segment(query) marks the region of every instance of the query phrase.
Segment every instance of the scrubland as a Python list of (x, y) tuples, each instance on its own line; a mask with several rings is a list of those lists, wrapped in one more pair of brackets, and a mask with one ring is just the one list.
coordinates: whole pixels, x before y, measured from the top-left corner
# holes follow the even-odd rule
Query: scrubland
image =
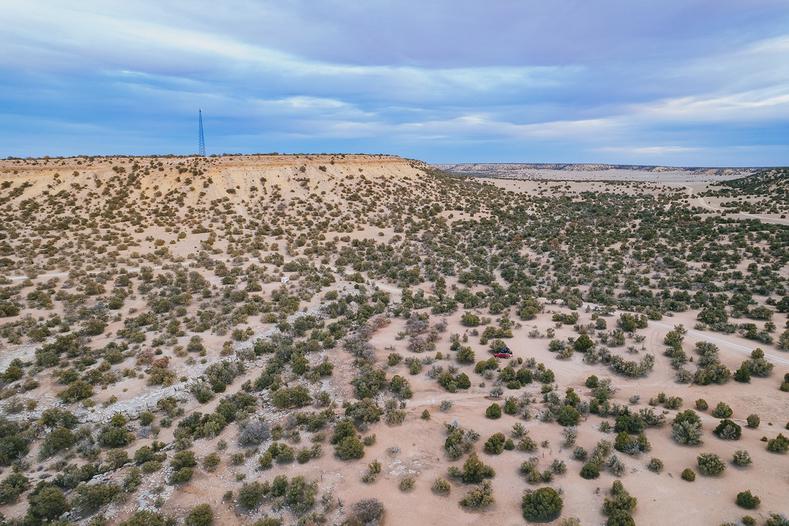
[[(29, 159), (0, 160), (0, 508), (3, 524), (248, 525), (311, 524), (522, 524), (547, 521), (562, 525), (750, 524), (787, 525), (789, 461), (789, 286), (786, 170), (759, 171), (744, 177), (593, 181), (466, 177), (448, 174), (418, 161), (374, 155), (272, 155), (264, 156)], [(492, 356), (508, 347), (511, 358)]]

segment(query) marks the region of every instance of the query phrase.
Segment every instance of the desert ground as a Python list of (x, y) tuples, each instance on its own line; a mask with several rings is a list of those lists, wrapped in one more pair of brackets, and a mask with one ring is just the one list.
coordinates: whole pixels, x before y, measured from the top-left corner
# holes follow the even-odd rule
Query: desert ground
[(589, 181), (604, 181), (608, 182), (631, 181), (661, 183), (659, 184), (682, 182), (707, 183), (743, 178), (760, 171), (756, 168), (707, 168), (703, 167), (685, 168), (681, 167), (593, 164), (556, 164), (506, 163), (462, 163), (458, 164), (436, 164), (435, 168), (454, 174), (488, 178), (497, 178), (520, 180)]
[(0, 164), (0, 505), (4, 524), (212, 524), (271, 526), (280, 524), (517, 525), (537, 522), (561, 525), (789, 524), (789, 236), (786, 170), (672, 170), (619, 167), (520, 169), (503, 177), (485, 164), (464, 170), (384, 155), (264, 155), (211, 157), (93, 157), (2, 160)]

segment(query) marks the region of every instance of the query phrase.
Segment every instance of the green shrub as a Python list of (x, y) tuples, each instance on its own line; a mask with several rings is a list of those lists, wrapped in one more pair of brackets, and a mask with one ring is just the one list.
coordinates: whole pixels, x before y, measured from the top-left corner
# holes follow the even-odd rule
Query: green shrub
[(246, 510), (255, 510), (260, 506), (268, 491), (266, 487), (261, 483), (256, 481), (251, 483), (245, 483), (239, 490), (237, 499), (239, 506)]
[(431, 489), (435, 494), (445, 496), (450, 494), (451, 486), (448, 480), (438, 477), (434, 482)]
[(463, 507), (477, 510), (486, 508), (487, 507), (494, 503), (493, 491), (491, 485), (488, 481), (484, 481), (481, 485), (471, 490), (461, 499), (460, 504)]
[(165, 516), (157, 512), (142, 510), (136, 512), (128, 519), (120, 524), (120, 526), (175, 526), (176, 522), (173, 518)]
[(501, 433), (495, 433), (485, 442), (484, 447), (484, 451), (489, 454), (497, 455), (503, 452), (506, 440), (505, 436)]
[(192, 509), (185, 519), (185, 526), (212, 526), (214, 517), (210, 505), (206, 504), (200, 504)]
[(415, 486), (415, 479), (412, 477), (406, 477), (401, 479), (398, 486), (400, 491), (407, 492), (411, 491)]
[(220, 456), (215, 452), (209, 454), (203, 458), (202, 465), (203, 469), (208, 472), (214, 472), (220, 464)]
[(397, 397), (403, 399), (407, 399), (412, 397), (412, 391), (409, 383), (407, 379), (403, 377), (398, 375), (394, 375), (390, 381), (389, 388), (392, 393)]
[(589, 480), (598, 478), (600, 473), (600, 467), (598, 462), (589, 462), (585, 463), (580, 472), (580, 476), (585, 479)]
[(726, 466), (718, 455), (710, 453), (702, 453), (697, 458), (697, 465), (700, 473), (707, 476), (717, 476), (724, 472)]
[(563, 426), (576, 426), (580, 419), (580, 414), (576, 408), (570, 405), (563, 405), (559, 410), (556, 416), (556, 419), (559, 424)]
[(118, 469), (130, 461), (129, 460), (128, 453), (122, 449), (114, 449), (107, 451), (106, 460), (109, 465), (112, 469)]
[(273, 393), (273, 394), (271, 399), (276, 408), (283, 409), (301, 408), (311, 403), (312, 399), (306, 387), (298, 385), (300, 386), (288, 387), (282, 387)]
[(287, 487), (285, 495), (285, 502), (290, 509), (295, 513), (299, 515), (305, 513), (315, 505), (318, 487), (316, 482), (308, 482), (301, 476), (296, 476), (291, 479)]
[(739, 492), (736, 497), (736, 504), (741, 507), (747, 509), (751, 510), (757, 508), (760, 503), (760, 498), (754, 495), (749, 490), (747, 491)]
[(475, 362), (475, 354), (471, 347), (466, 346), (462, 346), (457, 353), (456, 358), (459, 364), (471, 364)]
[(538, 522), (547, 522), (556, 519), (561, 513), (563, 502), (557, 491), (549, 487), (544, 487), (533, 491), (527, 490), (523, 495), (521, 504), (523, 516), (527, 521)]
[(779, 453), (781, 454), (786, 453), (789, 448), (789, 438), (785, 437), (783, 434), (779, 434), (776, 438), (769, 440), (767, 444), (767, 450), (774, 453)]
[(466, 453), (472, 450), (474, 444), (480, 436), (472, 430), (465, 430), (457, 426), (446, 425), (447, 437), (444, 444), (444, 448), (448, 457), (452, 460), (456, 460), (460, 458)]
[(193, 467), (197, 465), (197, 461), (193, 452), (189, 450), (177, 451), (171, 460), (170, 465), (175, 471), (184, 467)]
[(93, 389), (91, 385), (82, 380), (78, 380), (73, 382), (63, 391), (58, 396), (66, 403), (71, 403), (90, 398), (93, 394)]
[(39, 521), (52, 521), (56, 519), (70, 508), (63, 493), (59, 488), (47, 483), (40, 483), (28, 497), (29, 504), (28, 511), (30, 516)]
[(485, 479), (492, 478), (495, 476), (495, 472), (493, 468), (484, 464), (474, 452), (470, 455), (464, 464), (460, 476), (462, 481), (467, 484), (475, 484), (480, 483)]
[(19, 472), (13, 472), (0, 482), (0, 504), (6, 505), (15, 503), (20, 495), (30, 487), (30, 483), (27, 477), (23, 474)]
[(655, 473), (659, 473), (662, 472), (664, 465), (662, 461), (660, 459), (656, 458), (652, 458), (647, 466), (649, 470)]
[(140, 467), (143, 473), (149, 474), (157, 472), (162, 468), (162, 463), (158, 461), (150, 461), (143, 463)]
[(364, 455), (364, 445), (355, 434), (344, 438), (338, 443), (335, 446), (335, 450), (336, 456), (342, 460), (361, 459)]
[(632, 455), (638, 455), (639, 453), (649, 451), (651, 447), (643, 431), (636, 436), (633, 436), (624, 431), (623, 432), (618, 433), (614, 445), (615, 449), (621, 452)]
[[(364, 399), (358, 402), (348, 404), (345, 411), (346, 418), (347, 416), (357, 425), (374, 423), (379, 421), (382, 414), (382, 411), (378, 404), (372, 399)], [(346, 420), (341, 422), (346, 429), (350, 425), (350, 421)]]
[(368, 525), (379, 524), (383, 518), (385, 510), (383, 505), (378, 499), (372, 498), (368, 498), (354, 503), (351, 509), (351, 518), (357, 522), (353, 522), (349, 521), (349, 526), (353, 524)]
[(765, 523), (765, 526), (789, 526), (789, 519), (785, 515), (781, 514), (771, 513)]
[(140, 424), (143, 426), (147, 426), (151, 425), (155, 418), (155, 416), (152, 412), (148, 411), (143, 411), (139, 416)]
[(142, 484), (142, 470), (136, 466), (132, 466), (128, 471), (125, 477), (124, 476), (122, 487), (125, 492), (130, 493), (132, 492)]
[(518, 441), (516, 448), (518, 451), (527, 452), (534, 452), (537, 448), (537, 444), (531, 437), (527, 436)]
[(733, 464), (739, 467), (743, 467), (751, 464), (752, 462), (751, 458), (748, 452), (744, 450), (738, 450), (733, 454), (733, 458), (732, 460)]
[(172, 473), (168, 482), (172, 485), (184, 484), (190, 481), (192, 477), (194, 472), (193, 468), (189, 467), (183, 467), (172, 472)]
[(125, 419), (113, 419), (109, 425), (103, 427), (99, 433), (98, 437), (98, 441), (101, 446), (111, 448), (119, 448), (127, 446), (134, 440), (134, 436), (125, 428)]
[(481, 321), (479, 316), (470, 312), (465, 312), (461, 318), (461, 325), (468, 327), (478, 327)]
[(192, 336), (187, 344), (186, 349), (188, 352), (192, 352), (197, 353), (205, 351), (205, 348), (199, 335)]
[(700, 417), (692, 410), (688, 409), (676, 415), (672, 427), (672, 438), (677, 442), (681, 444), (692, 445), (697, 445), (701, 443), (701, 438), (702, 430)]
[(719, 402), (712, 412), (712, 416), (719, 418), (728, 418), (732, 416), (733, 412), (730, 406), (723, 402)]
[(684, 480), (691, 482), (695, 480), (696, 476), (695, 472), (690, 468), (685, 468), (682, 472), (680, 477)]
[(735, 381), (742, 383), (750, 383), (751, 379), (751, 370), (747, 362), (742, 363), (740, 367), (734, 372), (733, 377)]
[(368, 468), (367, 472), (363, 475), (362, 480), (365, 483), (371, 483), (375, 481), (377, 477), (380, 473), (382, 468), (381, 464), (378, 460), (374, 460), (372, 463), (368, 464)]
[(74, 506), (80, 510), (83, 514), (92, 514), (103, 506), (111, 502), (115, 496), (119, 494), (121, 490), (119, 486), (109, 483), (100, 483), (96, 484), (82, 484), (76, 488), (77, 495), (74, 501)]
[(71, 412), (57, 408), (51, 408), (43, 411), (40, 420), (41, 424), (50, 428), (54, 428), (60, 426), (65, 427), (69, 429), (73, 429), (77, 426), (79, 422), (76, 416)]
[(573, 350), (584, 353), (588, 351), (594, 347), (594, 341), (586, 334), (581, 334), (573, 343)]
[[(274, 442), (269, 447), (267, 451), (275, 461), (279, 464), (287, 464), (292, 462), (295, 458), (295, 450), (286, 444), (278, 442)], [(238, 464), (242, 463), (244, 459), (244, 455), (239, 453), (234, 455), (234, 458), (237, 454), (239, 459)]]
[(713, 431), (715, 435), (724, 440), (738, 440), (741, 436), (741, 427), (730, 419), (723, 419)]
[(70, 449), (76, 442), (76, 438), (73, 432), (69, 429), (65, 427), (57, 427), (48, 433), (45, 437), (39, 453), (41, 459), (45, 459), (62, 451)]
[(485, 416), (491, 419), (497, 419), (501, 417), (502, 413), (501, 407), (498, 403), (493, 403), (486, 409)]
[(360, 370), (356, 377), (351, 382), (355, 389), (355, 395), (357, 399), (371, 398), (375, 397), (378, 393), (382, 391), (386, 385), (386, 374), (382, 369), (377, 369), (367, 366)]
[(30, 450), (30, 434), (28, 430), (17, 423), (0, 417), (0, 466), (8, 466), (13, 462), (25, 456)]
[(629, 517), (635, 509), (637, 505), (637, 499), (629, 494), (625, 489), (621, 481), (617, 480), (613, 484), (609, 496), (604, 500), (603, 509), (603, 513), (613, 519), (611, 522), (615, 524), (622, 524), (622, 521), (628, 522), (625, 517)]

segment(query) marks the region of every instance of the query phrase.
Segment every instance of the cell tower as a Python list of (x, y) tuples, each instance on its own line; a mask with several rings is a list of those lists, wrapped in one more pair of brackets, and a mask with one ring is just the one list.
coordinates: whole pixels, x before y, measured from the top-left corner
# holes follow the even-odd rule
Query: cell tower
[(206, 153), (205, 146), (205, 141), (203, 123), (202, 116), (202, 112), (200, 108), (199, 113), (199, 151), (197, 155), (205, 157)]

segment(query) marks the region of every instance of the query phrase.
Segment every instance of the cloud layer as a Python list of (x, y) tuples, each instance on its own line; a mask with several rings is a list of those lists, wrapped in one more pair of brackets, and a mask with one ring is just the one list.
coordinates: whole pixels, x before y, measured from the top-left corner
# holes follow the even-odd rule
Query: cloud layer
[(0, 35), (0, 156), (130, 153), (190, 153), (196, 149), (196, 109), (204, 108), (209, 152), (246, 152), (361, 151), (394, 153), (436, 162), (489, 161), (543, 161), (707, 165), (789, 165), (789, 4), (785, 1), (672, 0), (663, 2), (633, 2), (629, 0), (529, 2), (506, 0), (367, 1), (197, 1), (4, 0), (0, 5), (4, 28)]

